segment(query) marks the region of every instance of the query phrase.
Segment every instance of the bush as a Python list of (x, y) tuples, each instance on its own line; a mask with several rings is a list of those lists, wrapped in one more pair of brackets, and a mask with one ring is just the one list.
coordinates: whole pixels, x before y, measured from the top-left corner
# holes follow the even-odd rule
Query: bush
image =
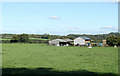
[(22, 35), (14, 35), (12, 36), (12, 40), (9, 42), (14, 43), (12, 42), (17, 43), (15, 42), (25, 43), (29, 41), (29, 35), (25, 34), (20, 34)]
[(113, 35), (114, 36), (109, 36), (107, 39), (107, 44), (111, 46), (118, 45), (118, 37), (117, 37)]
[(10, 43), (10, 40), (0, 40), (0, 43)]

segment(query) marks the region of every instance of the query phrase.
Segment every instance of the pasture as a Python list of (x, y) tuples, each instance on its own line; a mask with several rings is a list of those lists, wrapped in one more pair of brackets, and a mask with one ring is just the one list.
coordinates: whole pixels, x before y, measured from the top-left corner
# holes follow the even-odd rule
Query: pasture
[(83, 47), (64, 47), (50, 46), (46, 44), (23, 44), (18, 43), (14, 44), (2, 44), (2, 59), (3, 75), (6, 74), (79, 74), (83, 76), (117, 76), (118, 72), (118, 48), (108, 47), (95, 47), (91, 48)]

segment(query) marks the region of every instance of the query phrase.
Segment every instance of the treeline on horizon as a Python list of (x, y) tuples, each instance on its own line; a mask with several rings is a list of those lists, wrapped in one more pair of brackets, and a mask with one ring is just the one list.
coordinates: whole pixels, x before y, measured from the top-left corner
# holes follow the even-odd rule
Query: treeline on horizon
[[(90, 38), (95, 41), (92, 42), (97, 43), (102, 43), (102, 40), (107, 39), (109, 38), (107, 37), (113, 36), (111, 37), (113, 41), (114, 40), (119, 40), (115, 38), (119, 38), (120, 34), (120, 33), (116, 32), (112, 32), (108, 34), (101, 34), (95, 35), (81, 34), (83, 35), (79, 34), (69, 34), (65, 36), (55, 35), (51, 35), (46, 33), (41, 35), (37, 34), (24, 34), (27, 35), (28, 41), (26, 42), (33, 43), (48, 43), (49, 40), (58, 39), (65, 39), (69, 38), (70, 39), (74, 39), (80, 36), (85, 36)], [(8, 40), (2, 40), (2, 43), (10, 43), (10, 40), (16, 40), (14, 38), (18, 36), (20, 36), (20, 34), (0, 34), (1, 38), (4, 39), (10, 39)], [(19, 42), (21, 41), (19, 40), (18, 40)]]

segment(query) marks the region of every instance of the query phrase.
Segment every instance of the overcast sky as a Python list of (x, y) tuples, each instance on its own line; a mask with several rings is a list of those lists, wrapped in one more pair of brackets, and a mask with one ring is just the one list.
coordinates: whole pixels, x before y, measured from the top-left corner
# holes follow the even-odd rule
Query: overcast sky
[(3, 3), (2, 4), (2, 33), (14, 33), (19, 34), (23, 33), (36, 34), (42, 34), (46, 33), (51, 34), (65, 35), (70, 34), (100, 34), (113, 32), (117, 32), (118, 30), (118, 5), (117, 3), (107, 2), (5, 2)]

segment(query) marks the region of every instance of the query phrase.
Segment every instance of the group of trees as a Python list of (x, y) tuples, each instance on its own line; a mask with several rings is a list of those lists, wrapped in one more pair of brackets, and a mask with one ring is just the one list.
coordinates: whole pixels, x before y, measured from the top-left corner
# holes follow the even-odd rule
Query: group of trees
[(29, 35), (30, 38), (36, 38), (49, 39), (54, 39), (62, 37), (58, 35), (51, 35), (46, 33), (42, 35), (30, 34)]
[(15, 42), (19, 42), (24, 43), (29, 41), (29, 35), (25, 34), (20, 34), (22, 35), (13, 35), (11, 41), (10, 40), (11, 43)]
[(107, 44), (111, 46), (116, 46), (114, 45), (120, 46), (120, 36), (110, 35), (112, 36), (110, 36), (105, 40), (107, 40)]

